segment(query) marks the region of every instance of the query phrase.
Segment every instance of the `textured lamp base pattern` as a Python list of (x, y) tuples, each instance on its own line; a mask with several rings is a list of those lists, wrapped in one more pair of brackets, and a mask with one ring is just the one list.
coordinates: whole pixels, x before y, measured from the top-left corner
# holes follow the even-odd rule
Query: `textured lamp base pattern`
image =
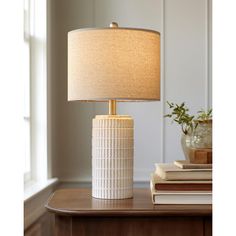
[(133, 120), (130, 116), (108, 115), (100, 115), (93, 118), (92, 145), (92, 196), (96, 198), (109, 199), (120, 199), (131, 198), (133, 195)]

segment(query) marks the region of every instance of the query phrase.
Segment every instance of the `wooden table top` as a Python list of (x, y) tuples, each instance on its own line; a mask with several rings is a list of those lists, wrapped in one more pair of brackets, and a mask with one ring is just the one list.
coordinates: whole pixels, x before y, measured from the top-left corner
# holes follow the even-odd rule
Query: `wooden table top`
[(47, 210), (56, 214), (64, 215), (79, 216), (160, 216), (164, 215), (169, 216), (210, 216), (212, 213), (212, 205), (153, 205), (151, 198), (151, 194), (149, 189), (134, 189), (134, 195), (132, 199), (116, 200), (111, 200), (97, 199), (92, 197), (91, 193), (91, 189), (78, 189), (61, 189), (54, 192), (49, 199), (46, 205)]

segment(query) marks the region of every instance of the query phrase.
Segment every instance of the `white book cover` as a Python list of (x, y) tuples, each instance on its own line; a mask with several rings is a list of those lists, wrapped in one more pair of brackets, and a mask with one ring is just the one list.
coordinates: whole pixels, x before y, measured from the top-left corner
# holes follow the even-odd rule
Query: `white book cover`
[(210, 169), (184, 169), (180, 168), (173, 164), (167, 163), (157, 163), (155, 164), (156, 170), (156, 174), (162, 178), (162, 179), (169, 180), (212, 180), (212, 170)]
[(190, 163), (186, 160), (176, 160), (175, 162), (174, 160), (174, 165), (175, 165), (180, 168), (183, 169), (212, 169), (212, 164), (196, 164)]
[(193, 191), (188, 192), (184, 191), (185, 192), (176, 191), (178, 192), (174, 191), (170, 192), (171, 191), (165, 192), (167, 191), (157, 191), (154, 189), (152, 184), (150, 184), (152, 197), (153, 204), (212, 204), (212, 193), (211, 191), (207, 192), (206, 191), (202, 192), (201, 191), (197, 192), (191, 192)]

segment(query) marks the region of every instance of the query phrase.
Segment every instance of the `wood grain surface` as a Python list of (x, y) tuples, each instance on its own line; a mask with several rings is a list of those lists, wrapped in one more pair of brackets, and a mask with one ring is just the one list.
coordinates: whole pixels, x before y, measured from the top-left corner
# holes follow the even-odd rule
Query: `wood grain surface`
[(212, 205), (153, 205), (151, 199), (150, 189), (134, 189), (134, 196), (132, 199), (118, 200), (105, 200), (92, 198), (90, 189), (62, 189), (56, 191), (50, 198), (45, 207), (55, 215), (55, 236), (95, 236), (144, 236), (148, 235), (174, 236), (212, 236)]
[(128, 216), (143, 215), (150, 216), (167, 215), (172, 216), (176, 215), (183, 216), (211, 216), (212, 212), (212, 205), (153, 205), (151, 198), (151, 194), (149, 189), (134, 189), (134, 195), (132, 199), (118, 200), (110, 200), (98, 199), (92, 198), (91, 193), (91, 189), (62, 189), (56, 191), (50, 198), (46, 206), (48, 210), (57, 214), (67, 215), (88, 216)]

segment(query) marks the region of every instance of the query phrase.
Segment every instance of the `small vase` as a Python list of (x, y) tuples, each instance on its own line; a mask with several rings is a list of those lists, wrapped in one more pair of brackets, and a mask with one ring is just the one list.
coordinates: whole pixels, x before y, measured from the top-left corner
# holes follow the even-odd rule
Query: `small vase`
[(204, 121), (198, 121), (198, 125), (197, 128), (192, 131), (188, 131), (188, 133), (186, 134), (182, 134), (181, 141), (182, 148), (185, 155), (186, 161), (187, 159), (190, 163), (207, 164), (212, 163), (212, 120), (208, 120)]

